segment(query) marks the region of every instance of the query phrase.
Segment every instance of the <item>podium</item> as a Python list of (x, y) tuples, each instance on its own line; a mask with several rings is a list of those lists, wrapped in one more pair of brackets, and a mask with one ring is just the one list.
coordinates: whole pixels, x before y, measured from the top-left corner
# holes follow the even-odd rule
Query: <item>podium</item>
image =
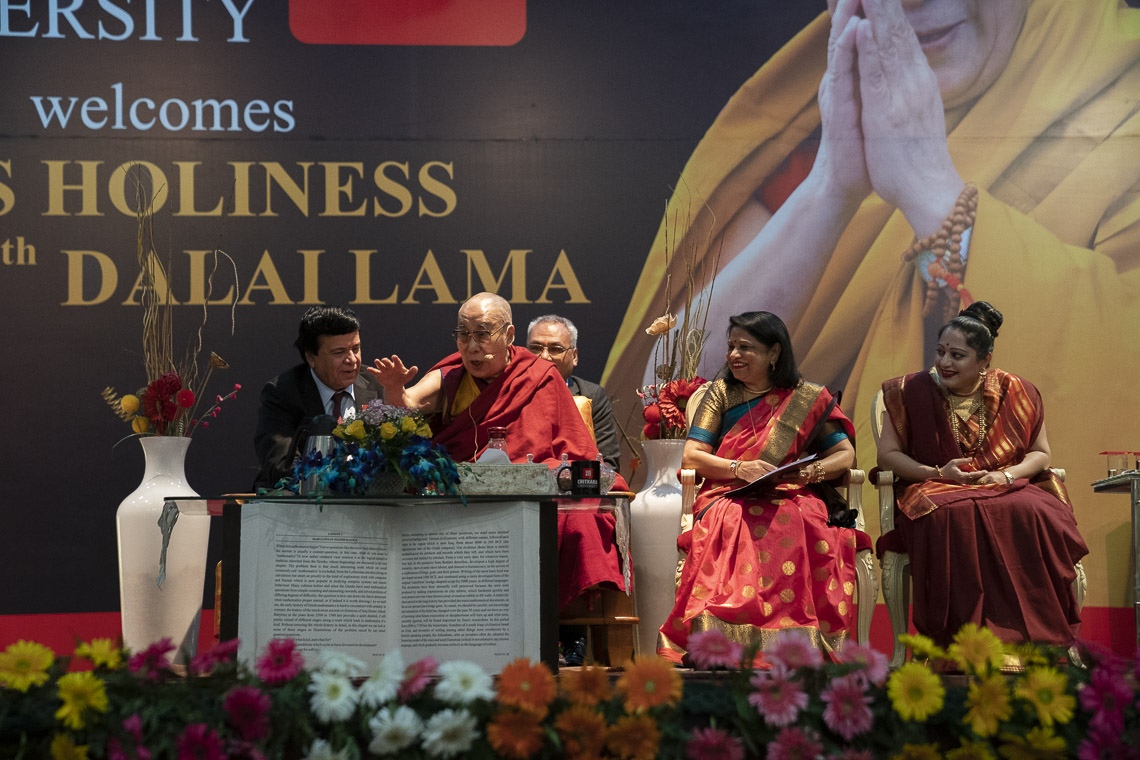
[(240, 638), (239, 658), (250, 663), (272, 638), (292, 638), (308, 662), (323, 649), (335, 649), (374, 665), (383, 653), (399, 648), (407, 661), (424, 656), (473, 661), (494, 674), (519, 656), (543, 662), (556, 671), (558, 658), (558, 511), (615, 511), (623, 562), (628, 562), (628, 499), (623, 496), (579, 498), (538, 495), (347, 498), (326, 495), (318, 498), (271, 496), (211, 499), (168, 499), (182, 511), (221, 515), (223, 540), (220, 606), (221, 639)]
[(1129, 493), (1131, 501), (1132, 542), (1131, 546), (1133, 578), (1134, 612), (1137, 644), (1140, 648), (1140, 565), (1138, 561), (1140, 557), (1140, 471), (1130, 470), (1092, 483), (1095, 493)]

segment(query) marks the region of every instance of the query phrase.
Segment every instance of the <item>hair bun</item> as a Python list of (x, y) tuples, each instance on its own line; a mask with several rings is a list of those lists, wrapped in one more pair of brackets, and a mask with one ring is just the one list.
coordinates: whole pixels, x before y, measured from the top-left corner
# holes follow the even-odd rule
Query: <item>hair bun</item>
[(974, 301), (958, 314), (973, 319), (983, 324), (989, 331), (993, 339), (997, 339), (999, 330), (1004, 320), (1002, 313), (986, 301)]

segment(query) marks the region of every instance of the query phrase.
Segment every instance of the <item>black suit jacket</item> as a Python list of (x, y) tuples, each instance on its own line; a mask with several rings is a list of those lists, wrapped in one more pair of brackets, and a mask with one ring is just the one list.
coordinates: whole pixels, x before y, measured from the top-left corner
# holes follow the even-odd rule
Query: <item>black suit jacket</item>
[[(292, 472), (293, 440), (298, 429), (306, 418), (329, 413), (322, 405), (320, 394), (308, 365), (302, 363), (268, 381), (261, 390), (257, 425), (254, 442), (260, 466), (255, 488), (273, 488), (279, 480)], [(354, 398), (357, 409), (379, 396), (379, 391), (367, 371), (362, 371), (354, 383)]]
[(616, 472), (620, 465), (620, 442), (617, 428), (613, 415), (611, 403), (605, 390), (599, 385), (572, 375), (568, 378), (567, 383), (573, 395), (585, 396), (591, 400), (593, 425), (597, 447), (603, 458)]

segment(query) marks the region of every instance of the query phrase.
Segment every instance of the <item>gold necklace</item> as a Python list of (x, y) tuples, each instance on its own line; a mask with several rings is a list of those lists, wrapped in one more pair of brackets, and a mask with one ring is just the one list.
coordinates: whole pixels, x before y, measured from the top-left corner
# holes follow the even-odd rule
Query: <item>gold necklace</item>
[[(986, 414), (982, 394), (977, 394), (972, 396), (964, 410), (966, 413), (962, 420), (965, 421), (976, 412), (978, 416), (979, 431), (977, 444), (973, 450), (980, 450), (984, 441), (986, 433)], [(960, 403), (956, 405), (950, 402), (949, 393), (946, 398), (948, 405), (948, 415), (957, 449), (963, 456), (967, 453), (962, 441), (959, 424), (959, 417), (964, 405)]]
[(770, 385), (766, 388), (762, 390), (754, 390), (748, 387), (746, 384), (742, 383), (742, 385), (746, 392), (756, 395), (762, 395), (767, 393), (772, 390), (773, 385)]

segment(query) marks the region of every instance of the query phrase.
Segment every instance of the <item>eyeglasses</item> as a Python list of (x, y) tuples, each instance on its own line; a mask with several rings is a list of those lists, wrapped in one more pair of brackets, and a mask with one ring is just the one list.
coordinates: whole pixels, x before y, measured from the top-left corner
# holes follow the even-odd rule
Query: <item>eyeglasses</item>
[(456, 342), (462, 344), (468, 344), (473, 338), (477, 344), (484, 344), (491, 340), (493, 337), (507, 327), (509, 323), (505, 323), (494, 331), (481, 330), (469, 331), (460, 328), (454, 329), (451, 333)]
[(549, 346), (537, 344), (528, 344), (527, 350), (536, 356), (540, 356), (545, 352), (551, 359), (556, 360), (560, 359), (567, 351), (572, 350), (572, 347), (565, 347), (558, 345)]

